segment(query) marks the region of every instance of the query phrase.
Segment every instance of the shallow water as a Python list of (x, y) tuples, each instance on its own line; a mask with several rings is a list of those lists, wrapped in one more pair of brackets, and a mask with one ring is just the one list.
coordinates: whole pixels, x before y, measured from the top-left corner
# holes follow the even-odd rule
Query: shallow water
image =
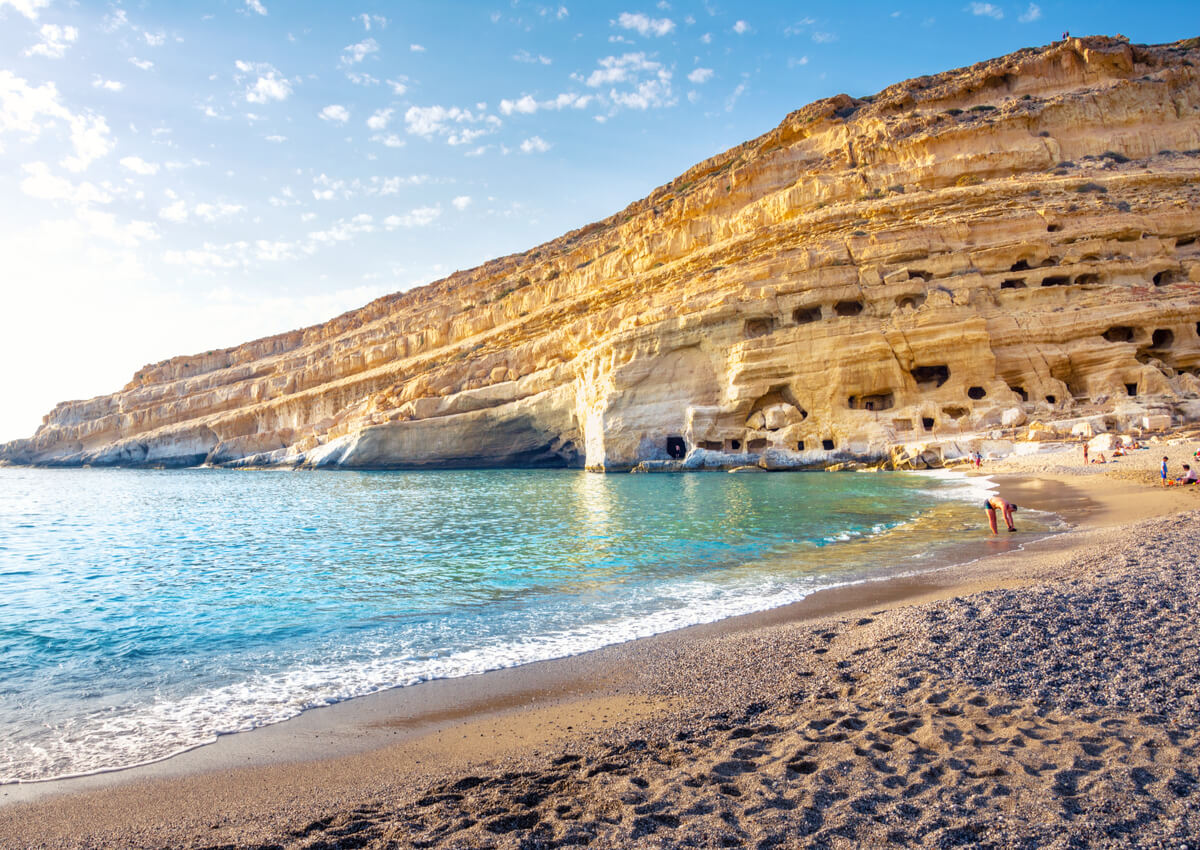
[[(216, 735), (279, 721), (312, 707), (391, 687), (578, 653), (623, 640), (793, 602), (823, 587), (932, 566), (952, 547), (981, 538), (983, 481), (904, 474), (608, 475), (546, 470), (347, 473), (0, 469), (0, 782), (42, 779), (143, 763), (213, 740)], [(1053, 518), (1022, 515), (1022, 528), (1050, 528)]]

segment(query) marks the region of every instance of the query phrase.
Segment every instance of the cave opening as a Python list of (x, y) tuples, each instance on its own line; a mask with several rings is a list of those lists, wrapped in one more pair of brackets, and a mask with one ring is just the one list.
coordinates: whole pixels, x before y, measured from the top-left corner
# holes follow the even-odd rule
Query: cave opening
[(925, 295), (907, 295), (900, 297), (897, 301), (897, 308), (917, 309), (925, 302)]
[(949, 378), (950, 373), (947, 364), (925, 365), (913, 367), (910, 373), (920, 389), (929, 389), (928, 385), (933, 384), (935, 388), (942, 386)]
[(1061, 225), (1057, 224), (1047, 224), (1047, 232), (1058, 232), (1062, 229)]
[(826, 438), (822, 440), (822, 446), (824, 450), (828, 451), (832, 451), (834, 448), (834, 440)]
[(800, 439), (797, 443), (797, 451), (805, 451), (805, 441)]
[(864, 309), (864, 304), (860, 301), (852, 300), (838, 301), (834, 307), (836, 315), (840, 317), (851, 317), (860, 315)]
[(1026, 258), (1022, 258), (1010, 266), (1010, 271), (1023, 271), (1028, 270), (1031, 268)]
[(1047, 394), (1045, 397), (1046, 402), (1050, 404), (1055, 404), (1057, 399), (1055, 395), (1051, 394)]
[(1125, 388), (1128, 396), (1133, 397), (1137, 396), (1137, 383), (1126, 383)]
[(931, 417), (922, 417), (922, 426), (924, 430), (928, 432), (933, 430), (935, 424), (935, 420)]
[(734, 452), (739, 452), (741, 449), (741, 441), (737, 439), (731, 439), (727, 441), (728, 446), (727, 451)]
[(1135, 329), (1129, 326), (1113, 326), (1104, 332), (1102, 336), (1107, 342), (1130, 342), (1134, 339)]
[[(959, 420), (966, 416), (969, 412), (967, 408), (959, 406), (947, 406), (942, 408), (942, 412), (946, 415), (955, 420)], [(932, 423), (932, 419), (926, 421)]]
[(1163, 286), (1179, 282), (1183, 278), (1175, 269), (1168, 269), (1159, 272), (1154, 275), (1152, 280), (1155, 286)]
[(682, 436), (668, 436), (666, 442), (666, 450), (668, 455), (673, 459), (681, 459), (686, 456), (687, 450), (686, 442)]
[(1028, 402), (1028, 393), (1022, 386), (1010, 386), (1010, 390), (1020, 397), (1022, 402)]
[(987, 394), (985, 389), (980, 386), (973, 386), (969, 388), (967, 393), (968, 397), (974, 400), (979, 400), (984, 398)]
[(1085, 273), (1077, 276), (1074, 281), (1075, 285), (1093, 285), (1101, 283), (1099, 274), (1093, 273)]
[(858, 409), (872, 411), (879, 411), (889, 409), (894, 406), (894, 396), (892, 392), (886, 392), (860, 396), (850, 396), (848, 400), (848, 406), (852, 409)]
[(1027, 288), (1027, 284), (1023, 278), (1014, 278), (1012, 279), (1006, 279), (1001, 282), (1000, 289), (1016, 289)]
[(1151, 344), (1151, 348), (1160, 349), (1170, 348), (1174, 342), (1174, 332), (1168, 329), (1157, 329), (1152, 333)]
[(775, 328), (775, 319), (768, 316), (746, 320), (744, 327), (744, 334), (746, 339), (751, 339), (764, 336), (773, 332)]
[(807, 324), (819, 321), (822, 317), (821, 308), (817, 305), (816, 307), (798, 308), (794, 310), (792, 315), (793, 321), (797, 324)]
[(701, 441), (700, 446), (703, 450), (714, 451), (721, 451), (724, 445), (719, 441)]
[(1041, 286), (1046, 287), (1070, 285), (1070, 276), (1056, 275), (1045, 277), (1041, 282)]
[(747, 450), (750, 452), (759, 453), (763, 451), (767, 448), (767, 440), (762, 438), (750, 440), (747, 445)]

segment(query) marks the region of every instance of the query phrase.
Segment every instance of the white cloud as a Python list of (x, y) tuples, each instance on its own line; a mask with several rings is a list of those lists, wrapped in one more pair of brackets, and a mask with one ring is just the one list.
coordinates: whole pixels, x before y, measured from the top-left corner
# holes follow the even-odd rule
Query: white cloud
[(372, 38), (368, 38), (358, 43), (346, 46), (343, 50), (343, 54), (340, 61), (343, 66), (348, 66), (360, 63), (369, 55), (376, 53), (380, 50), (378, 43)]
[(499, 106), (500, 110), (504, 115), (521, 114), (533, 114), (540, 110), (558, 111), (569, 108), (582, 109), (587, 107), (595, 98), (591, 95), (579, 95), (575, 93), (561, 93), (551, 100), (539, 101), (529, 95), (524, 95), (517, 100), (501, 99)]
[(675, 29), (675, 23), (670, 18), (653, 19), (643, 13), (636, 13), (622, 12), (613, 24), (627, 30), (634, 30), (643, 36), (661, 37), (667, 35)]
[(535, 135), (525, 140), (521, 143), (520, 148), (524, 153), (539, 153), (548, 151), (551, 145), (545, 141), (539, 136)]
[(186, 222), (189, 216), (186, 204), (183, 200), (178, 200), (173, 203), (161, 208), (158, 213), (159, 217), (171, 222), (180, 223)]
[(353, 84), (364, 86), (371, 86), (380, 84), (379, 79), (369, 74), (365, 73), (347, 70), (345, 75)]
[(403, 96), (407, 91), (407, 78), (402, 77), (398, 80), (392, 80), (390, 79), (386, 81), (389, 86), (391, 86), (393, 93), (397, 96)]
[(286, 141), (287, 137), (282, 135), (274, 134), (265, 137), (265, 140), (274, 143), (281, 143)]
[(350, 119), (350, 113), (344, 106), (337, 104), (332, 104), (323, 108), (318, 116), (324, 120), (344, 124)]
[(414, 43), (410, 45), (410, 51), (419, 53), (421, 52), (425, 52), (426, 48), (420, 44)]
[(149, 60), (141, 60), (136, 57), (131, 57), (129, 60), (130, 63), (141, 70), (146, 71), (154, 67), (154, 63)]
[(615, 107), (623, 107), (642, 110), (670, 106), (675, 104), (671, 83), (672, 73), (658, 62), (647, 59), (643, 52), (601, 58), (599, 67), (588, 76), (586, 83), (589, 87), (612, 86), (616, 84), (625, 84), (632, 87), (624, 91), (611, 87), (608, 93), (608, 100)]
[(501, 122), (498, 118), (458, 107), (444, 107), (440, 105), (426, 107), (410, 107), (405, 114), (406, 129), (409, 134), (418, 135), (428, 138), (436, 135), (457, 136), (459, 132), (454, 125), (484, 123), (488, 133)]
[(816, 43), (831, 43), (838, 40), (838, 36), (834, 33), (821, 31), (817, 31), (812, 34), (812, 41)]
[(116, 92), (121, 91), (124, 87), (123, 83), (117, 81), (105, 80), (98, 75), (94, 75), (92, 83), (93, 87), (100, 88), (110, 91)]
[(379, 143), (390, 148), (397, 148), (404, 147), (406, 143), (402, 136), (394, 133), (380, 133), (370, 137), (371, 141)]
[(28, 196), (44, 200), (64, 200), (77, 207), (85, 207), (90, 204), (108, 204), (112, 199), (108, 193), (89, 182), (84, 182), (77, 185), (66, 179), (53, 175), (47, 165), (42, 162), (34, 162), (21, 166), (27, 176), (20, 183), (22, 192)]
[(145, 30), (142, 34), (145, 41), (149, 46), (156, 47), (160, 46), (166, 42), (166, 34), (161, 32), (155, 33), (151, 33)]
[(3, 9), (7, 5), (30, 20), (36, 20), (40, 9), (46, 8), (49, 4), (50, 0), (0, 0), (0, 9)]
[(262, 16), (265, 16), (269, 13), (260, 0), (245, 0), (245, 7), (249, 10)]
[(799, 66), (804, 66), (809, 63), (809, 59), (807, 55), (796, 58), (797, 57), (790, 57), (787, 61), (787, 67), (792, 68)]
[(121, 166), (128, 170), (140, 175), (149, 176), (156, 174), (160, 168), (159, 164), (148, 162), (140, 157), (134, 156), (127, 156), (120, 160)]
[(369, 128), (375, 130), (382, 130), (387, 127), (392, 117), (394, 110), (390, 108), (376, 110), (368, 119), (366, 123)]
[(464, 195), (462, 196), (458, 196), (453, 199), (451, 203), (458, 211), (463, 211), (469, 207), (472, 202), (472, 197)]
[(714, 73), (713, 69), (705, 68), (696, 68), (688, 74), (688, 80), (695, 84), (702, 84), (711, 79)]
[(745, 34), (747, 32), (751, 29), (750, 25), (744, 20), (739, 19), (735, 23), (732, 28), (735, 33), (739, 35)]
[(1030, 2), (1026, 11), (1018, 17), (1020, 23), (1029, 23), (1039, 20), (1042, 16), (1042, 12), (1039, 6)]
[(185, 266), (193, 268), (222, 268), (227, 269), (240, 267), (241, 263), (236, 259), (224, 255), (213, 249), (218, 246), (213, 246), (206, 243), (203, 250), (192, 249), (184, 250), (169, 250), (164, 252), (163, 259), (167, 264)]
[(220, 202), (215, 204), (203, 203), (197, 204), (192, 211), (199, 217), (210, 223), (222, 218), (228, 218), (245, 211), (245, 206)]
[(309, 232), (308, 237), (310, 244), (306, 250), (312, 251), (322, 244), (327, 245), (333, 243), (351, 241), (357, 234), (375, 232), (376, 228), (373, 222), (373, 217), (368, 214), (359, 214), (348, 220), (342, 218), (331, 227), (323, 231)]
[(522, 49), (512, 56), (513, 60), (521, 63), (549, 65), (552, 64), (552, 59), (544, 55), (539, 54), (535, 55), (530, 53), (528, 50)]
[(381, 28), (386, 28), (389, 22), (385, 16), (364, 13), (357, 16), (357, 20), (361, 21), (365, 31), (370, 31), (373, 25), (377, 25)]
[(732, 111), (737, 101), (746, 90), (748, 85), (744, 82), (741, 82), (730, 94), (726, 101), (725, 110), (728, 112)]
[(1002, 19), (1004, 15), (1003, 10), (990, 3), (972, 2), (967, 6), (967, 11), (976, 16), (986, 16), (998, 20)]
[(67, 47), (78, 39), (78, 29), (72, 26), (60, 26), (53, 24), (46, 24), (41, 27), (39, 31), (42, 41), (25, 51), (25, 56), (38, 55), (49, 58), (60, 58), (65, 55)]
[[(284, 77), (270, 63), (255, 63), (237, 60), (234, 65), (240, 73), (257, 76), (255, 82), (245, 88), (245, 100), (251, 103), (264, 104), (274, 101), (284, 101), (291, 95), (292, 89), (290, 81)], [(240, 76), (235, 76), (235, 80), (240, 80)]]
[(384, 220), (385, 227), (390, 231), (400, 227), (410, 228), (427, 226), (440, 217), (442, 211), (440, 206), (415, 208), (403, 216), (391, 215)]

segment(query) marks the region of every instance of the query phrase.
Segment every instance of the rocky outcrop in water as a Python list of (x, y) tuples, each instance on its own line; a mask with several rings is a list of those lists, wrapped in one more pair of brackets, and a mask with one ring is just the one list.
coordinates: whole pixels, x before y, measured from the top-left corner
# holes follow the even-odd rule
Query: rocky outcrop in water
[(691, 467), (755, 463), (781, 468), (887, 456), (896, 445), (1010, 434), (1027, 423), (1085, 416), (1099, 429), (1200, 417), (1200, 47), (1197, 40), (1150, 47), (1097, 36), (1066, 41), (900, 84), (863, 100), (842, 95), (808, 105), (767, 134), (704, 162), (619, 213), (541, 246), (375, 302), (318, 326), (145, 367), (118, 393), (56, 406), (33, 437), (0, 446), (0, 459), (15, 463), (411, 467), (574, 465), (609, 471), (676, 459)]

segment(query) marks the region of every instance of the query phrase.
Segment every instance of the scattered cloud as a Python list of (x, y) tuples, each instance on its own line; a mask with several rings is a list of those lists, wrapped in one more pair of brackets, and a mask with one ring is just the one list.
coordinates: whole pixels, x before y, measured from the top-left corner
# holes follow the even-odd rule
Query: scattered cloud
[(148, 162), (140, 157), (136, 156), (128, 156), (120, 159), (120, 165), (127, 170), (143, 176), (150, 176), (156, 174), (160, 168), (159, 164)]
[(0, 0), (0, 10), (7, 6), (31, 20), (36, 20), (40, 9), (46, 8), (49, 4), (50, 0)]
[(360, 42), (345, 47), (340, 61), (343, 66), (351, 66), (362, 62), (367, 56), (378, 52), (380, 48), (377, 42), (372, 38), (367, 38)]
[(261, 16), (265, 16), (269, 13), (260, 0), (245, 0), (245, 5), (246, 9), (255, 13)]
[(395, 80), (390, 79), (385, 82), (391, 87), (394, 95), (401, 96), (405, 94), (408, 91), (407, 78), (401, 76), (399, 79)]
[(78, 29), (72, 26), (60, 26), (53, 24), (45, 24), (38, 30), (42, 40), (25, 51), (26, 56), (38, 55), (48, 58), (60, 58), (65, 55), (68, 46), (78, 39)]
[(734, 108), (738, 100), (747, 88), (747, 83), (743, 81), (734, 89), (726, 100), (725, 109), (726, 112), (731, 112)]
[(397, 148), (404, 147), (406, 143), (403, 137), (395, 133), (379, 133), (370, 137), (371, 141), (379, 143), (390, 148)]
[(990, 3), (972, 2), (965, 9), (975, 16), (984, 16), (999, 20), (1004, 17), (1003, 10), (996, 6)]
[(817, 31), (812, 33), (812, 41), (816, 43), (831, 43), (838, 40), (838, 36), (834, 33), (822, 31)]
[(548, 65), (552, 64), (552, 59), (546, 56), (539, 54), (535, 55), (530, 53), (528, 50), (522, 49), (512, 56), (513, 60), (522, 63)]
[(402, 216), (390, 215), (383, 221), (386, 229), (393, 230), (400, 227), (411, 228), (427, 226), (440, 217), (442, 210), (440, 206), (427, 206), (414, 209)]
[(738, 19), (732, 27), (733, 32), (739, 35), (745, 34), (751, 30), (750, 25), (744, 20)]
[(1025, 12), (1020, 15), (1018, 19), (1020, 23), (1029, 23), (1039, 20), (1042, 16), (1042, 12), (1039, 6), (1030, 2)]
[(540, 137), (535, 135), (525, 140), (521, 143), (520, 148), (524, 153), (540, 153), (548, 151), (552, 146)]
[(37, 139), (44, 130), (61, 123), (66, 126), (73, 153), (62, 160), (61, 164), (73, 173), (83, 171), (95, 160), (106, 155), (114, 147), (105, 117), (89, 111), (76, 113), (67, 108), (61, 101), (57, 87), (51, 82), (38, 86), (31, 86), (23, 79), (8, 71), (0, 70), (0, 136), (8, 132), (18, 132), (28, 139)]
[(466, 210), (472, 203), (472, 198), (469, 196), (464, 195), (453, 198), (451, 203), (457, 210), (462, 211)]
[(106, 80), (102, 78), (98, 75), (94, 75), (92, 82), (93, 87), (104, 89), (108, 91), (119, 92), (124, 88), (124, 84), (118, 81)]
[(288, 140), (286, 136), (275, 134), (264, 136), (265, 140), (274, 143), (282, 143)]
[(795, 67), (804, 66), (809, 63), (809, 57), (805, 55), (798, 57), (790, 57), (787, 61), (787, 65), (789, 69)]
[(419, 53), (421, 52), (425, 52), (426, 48), (420, 44), (414, 43), (410, 45), (410, 51)]
[(539, 101), (529, 95), (525, 95), (516, 100), (502, 99), (499, 105), (499, 109), (504, 115), (521, 114), (534, 114), (540, 110), (557, 111), (569, 108), (582, 109), (587, 107), (595, 97), (591, 95), (581, 95), (574, 93), (562, 93), (552, 99)]
[(142, 35), (148, 46), (157, 47), (165, 43), (166, 39), (165, 33), (161, 32), (155, 33), (151, 33), (147, 31), (143, 31)]
[(694, 84), (702, 84), (711, 79), (714, 73), (713, 69), (700, 67), (695, 69), (688, 74), (687, 79)]
[(320, 119), (341, 124), (345, 124), (350, 119), (350, 113), (345, 107), (339, 104), (332, 104), (323, 108), (319, 114)]
[(668, 18), (653, 19), (643, 13), (636, 13), (622, 12), (617, 19), (611, 23), (624, 29), (636, 31), (642, 36), (660, 37), (670, 34), (675, 28), (675, 22)]
[(363, 13), (357, 16), (357, 20), (361, 22), (365, 31), (370, 31), (374, 25), (382, 29), (387, 27), (389, 20), (385, 17), (380, 15)]
[(438, 135), (445, 136), (451, 144), (460, 144), (470, 140), (456, 125), (473, 124), (483, 124), (486, 129), (482, 128), (468, 135), (476, 137), (499, 126), (500, 120), (494, 116), (488, 115), (480, 111), (437, 105), (426, 107), (410, 107), (405, 114), (406, 129), (409, 134), (422, 136), (428, 138)]
[(394, 110), (390, 108), (376, 110), (367, 120), (366, 124), (370, 129), (377, 130), (382, 130), (387, 127), (393, 114)]
[[(284, 101), (290, 96), (292, 89), (290, 81), (284, 77), (269, 63), (254, 63), (237, 60), (234, 65), (241, 74), (248, 74), (256, 77), (255, 82), (247, 86), (244, 93), (246, 102), (264, 104), (274, 101)], [(235, 80), (241, 80), (239, 75)]]
[(142, 60), (135, 57), (130, 57), (129, 62), (140, 70), (147, 71), (154, 67), (154, 63), (149, 60)]
[(43, 162), (34, 162), (21, 166), (26, 175), (20, 184), (22, 192), (29, 196), (43, 200), (66, 201), (78, 208), (86, 207), (91, 204), (107, 204), (113, 199), (107, 192), (86, 181), (77, 185), (66, 179), (52, 174), (48, 165)]
[[(609, 85), (608, 100), (614, 107), (623, 107), (641, 110), (670, 106), (675, 104), (671, 83), (672, 73), (659, 62), (647, 59), (643, 52), (605, 57), (599, 60), (599, 67), (587, 77), (586, 84), (593, 89)], [(628, 86), (625, 90), (616, 89), (617, 84)]]

